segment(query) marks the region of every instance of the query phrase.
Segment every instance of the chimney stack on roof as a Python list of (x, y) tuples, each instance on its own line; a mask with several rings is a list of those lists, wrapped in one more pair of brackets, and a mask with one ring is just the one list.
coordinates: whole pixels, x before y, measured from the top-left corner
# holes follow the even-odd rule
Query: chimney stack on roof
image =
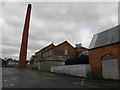
[(82, 46), (82, 44), (80, 42), (79, 44), (75, 44), (77, 48), (83, 47)]

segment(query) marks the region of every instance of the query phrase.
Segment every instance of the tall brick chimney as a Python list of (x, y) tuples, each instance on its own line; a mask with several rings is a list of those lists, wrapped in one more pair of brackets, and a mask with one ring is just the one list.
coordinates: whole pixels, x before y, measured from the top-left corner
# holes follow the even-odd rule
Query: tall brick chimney
[(29, 29), (29, 25), (30, 19), (31, 9), (32, 5), (30, 4), (28, 4), (27, 12), (25, 20), (24, 28), (23, 32), (21, 45), (19, 57), (19, 62), (18, 66), (21, 68), (25, 68), (26, 66), (27, 50), (28, 40)]

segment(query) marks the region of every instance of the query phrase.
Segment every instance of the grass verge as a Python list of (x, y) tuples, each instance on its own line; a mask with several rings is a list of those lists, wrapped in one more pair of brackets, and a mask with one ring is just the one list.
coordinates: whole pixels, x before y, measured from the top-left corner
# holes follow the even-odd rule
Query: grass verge
[(45, 73), (40, 73), (37, 75), (48, 77), (52, 77), (56, 76), (56, 74), (44, 72)]

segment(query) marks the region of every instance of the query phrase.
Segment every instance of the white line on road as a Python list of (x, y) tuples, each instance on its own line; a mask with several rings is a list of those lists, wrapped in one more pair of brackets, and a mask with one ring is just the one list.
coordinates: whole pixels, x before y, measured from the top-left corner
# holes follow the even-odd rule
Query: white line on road
[(82, 79), (81, 85), (85, 84), (84, 83), (84, 79)]

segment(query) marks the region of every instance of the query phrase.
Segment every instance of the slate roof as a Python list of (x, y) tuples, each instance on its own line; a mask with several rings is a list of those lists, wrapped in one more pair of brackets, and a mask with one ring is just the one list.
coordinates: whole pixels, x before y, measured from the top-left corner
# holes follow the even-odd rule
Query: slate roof
[(91, 49), (99, 47), (108, 45), (120, 42), (120, 25), (117, 26), (102, 32), (94, 35), (91, 42), (89, 46), (89, 49)]

